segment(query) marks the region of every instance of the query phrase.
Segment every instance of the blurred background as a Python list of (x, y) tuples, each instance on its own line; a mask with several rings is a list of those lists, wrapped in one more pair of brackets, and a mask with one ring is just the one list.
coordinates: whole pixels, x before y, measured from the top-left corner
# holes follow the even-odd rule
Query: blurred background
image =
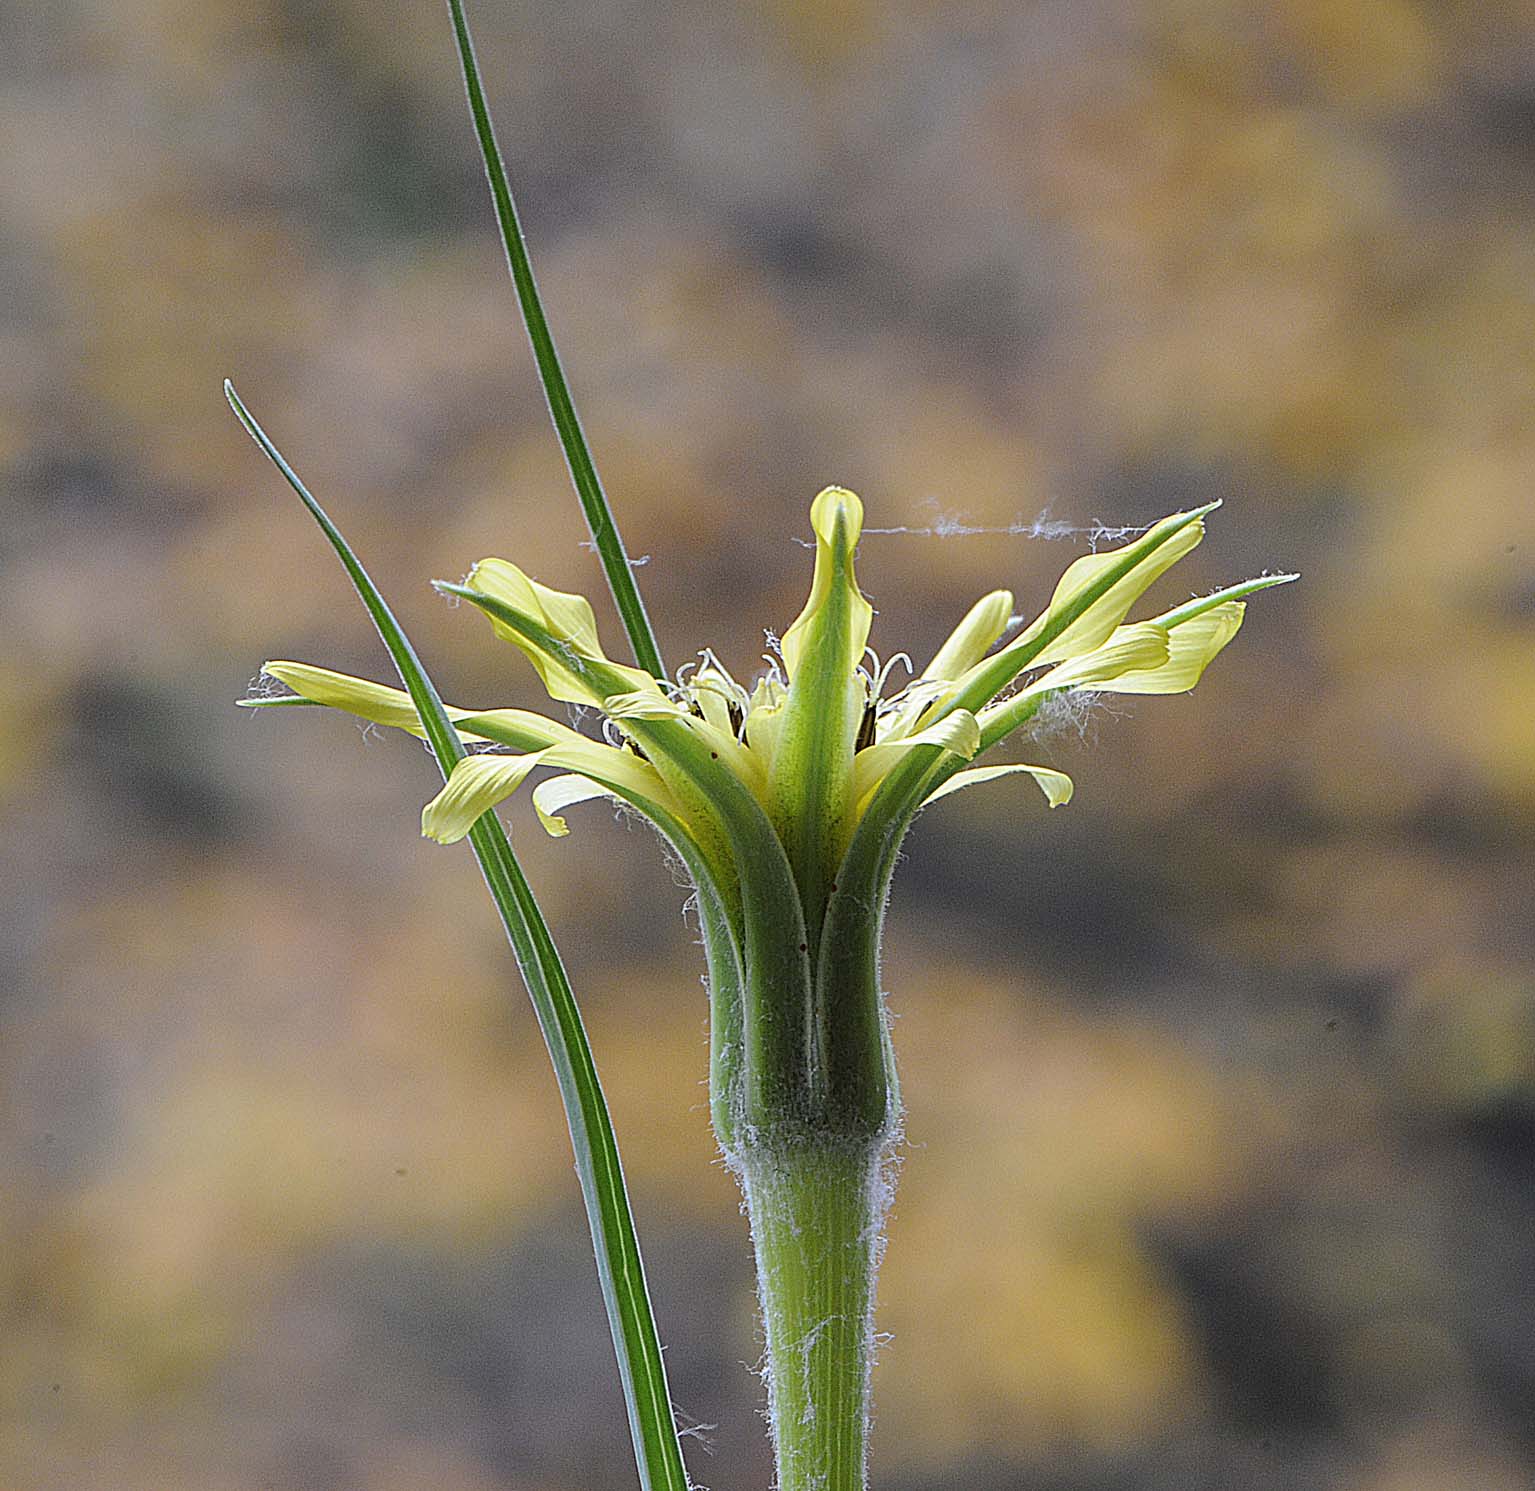
[[(1150, 597), (1156, 607), (1268, 568), (1300, 568), (1305, 583), (1255, 600), (1243, 635), (1191, 697), (1117, 701), (1027, 752), (1075, 775), (1077, 801), (1052, 815), (1027, 782), (962, 795), (924, 816), (897, 881), (887, 965), (910, 1124), (882, 1289), (874, 1479), (882, 1491), (1502, 1491), (1535, 1485), (1535, 505), (1535, 14), (1527, 0), (890, 0), (478, 2), (472, 15), (546, 297), (594, 446), (674, 668), (706, 643), (746, 676), (807, 591), (807, 501), (832, 480), (862, 493), (874, 528), (859, 557), (878, 649), (925, 655), (980, 592), (1005, 582), (1032, 613), (1090, 529), (1224, 497), (1206, 544)], [(502, 269), (442, 6), (419, 0), (48, 0), (0, 12), (0, 635), (0, 1186), (0, 1484), (18, 1491), (601, 1491), (633, 1485), (626, 1429), (563, 1125), (532, 1017), (469, 857), (416, 837), (434, 770), (417, 744), (317, 712), (250, 715), (232, 707), (264, 659), (285, 656), (387, 678), (384, 654), (315, 530), (224, 408), (229, 374), (367, 559), (455, 703), (539, 705), (523, 660), (426, 587), (493, 553), (604, 603)], [(694, 1476), (716, 1491), (769, 1485), (747, 1234), (706, 1124), (703, 963), (680, 888), (649, 835), (591, 807), (553, 844), (520, 798), (505, 814), (566, 954), (617, 1115)]]

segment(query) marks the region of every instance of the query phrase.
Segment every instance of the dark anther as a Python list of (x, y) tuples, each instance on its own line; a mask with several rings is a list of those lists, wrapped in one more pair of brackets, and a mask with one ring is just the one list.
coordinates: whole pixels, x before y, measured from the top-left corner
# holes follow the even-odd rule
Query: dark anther
[(729, 700), (727, 706), (730, 726), (733, 733), (739, 734), (744, 721), (744, 712), (741, 706), (735, 700)]
[(876, 735), (877, 702), (871, 699), (866, 706), (855, 741), (855, 752), (860, 751), (874, 744)]

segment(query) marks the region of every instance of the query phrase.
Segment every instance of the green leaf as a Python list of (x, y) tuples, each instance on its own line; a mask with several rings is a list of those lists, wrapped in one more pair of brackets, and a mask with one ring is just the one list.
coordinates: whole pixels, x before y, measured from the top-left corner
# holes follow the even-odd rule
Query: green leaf
[[(501, 825), (492, 813), (477, 821), (469, 838), (510, 941), (550, 1055), (566, 1114), (597, 1265), (626, 1400), (640, 1481), (645, 1491), (687, 1491), (688, 1483), (671, 1409), (665, 1369), (616, 1140), (584, 1025), (555, 943)], [(351, 547), (227, 383), (225, 393), (242, 424), (304, 503), (335, 551), (375, 623), (415, 708), (445, 779), (466, 751), (413, 647)]]
[(634, 577), (632, 565), (598, 476), (569, 389), (536, 284), (512, 190), (495, 135), (462, 0), (449, 0), (457, 47), (473, 121), (509, 267), (546, 399), (588, 527), (638, 664), (657, 679), (666, 677), (661, 655)]

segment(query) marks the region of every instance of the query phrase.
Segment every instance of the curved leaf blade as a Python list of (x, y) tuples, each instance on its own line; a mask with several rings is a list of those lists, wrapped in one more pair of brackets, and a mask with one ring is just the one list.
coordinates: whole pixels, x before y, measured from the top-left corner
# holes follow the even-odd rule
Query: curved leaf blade
[[(564, 1107), (626, 1401), (639, 1476), (643, 1491), (689, 1491), (672, 1412), (665, 1368), (614, 1130), (579, 1009), (551, 933), (496, 815), (486, 813), (469, 833), (470, 841), (507, 934), (551, 1058)], [(331, 544), (373, 620), (415, 708), (444, 779), (466, 752), (434, 685), (406, 635), (351, 547), (226, 381), (225, 393), (239, 420), (303, 502)]]
[(596, 550), (639, 666), (658, 679), (666, 675), (654, 633), (633, 575), (633, 567), (593, 462), (543, 307), (525, 243), (521, 222), (495, 133), (462, 0), (449, 0), (457, 48), (474, 126), (508, 264), (548, 407)]

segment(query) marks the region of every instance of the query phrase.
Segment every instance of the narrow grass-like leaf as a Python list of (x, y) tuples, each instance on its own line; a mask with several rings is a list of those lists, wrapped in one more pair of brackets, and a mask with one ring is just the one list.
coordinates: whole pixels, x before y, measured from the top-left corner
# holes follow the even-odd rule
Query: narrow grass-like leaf
[(632, 565), (596, 470), (543, 309), (510, 183), (495, 135), (462, 0), (449, 0), (458, 51), (473, 121), (509, 267), (546, 399), (594, 545), (639, 666), (660, 679), (666, 674), (656, 639), (634, 578)]
[[(663, 1359), (614, 1132), (581, 1016), (555, 943), (496, 814), (487, 812), (470, 832), (470, 841), (510, 941), (554, 1067), (568, 1123), (600, 1279), (624, 1389), (641, 1486), (647, 1491), (687, 1491), (688, 1484), (672, 1413)], [(304, 503), (338, 556), (374, 622), (419, 715), (429, 743), (445, 779), (466, 752), (437, 691), (405, 633), (350, 546), (226, 381), (224, 391), (241, 423)]]

